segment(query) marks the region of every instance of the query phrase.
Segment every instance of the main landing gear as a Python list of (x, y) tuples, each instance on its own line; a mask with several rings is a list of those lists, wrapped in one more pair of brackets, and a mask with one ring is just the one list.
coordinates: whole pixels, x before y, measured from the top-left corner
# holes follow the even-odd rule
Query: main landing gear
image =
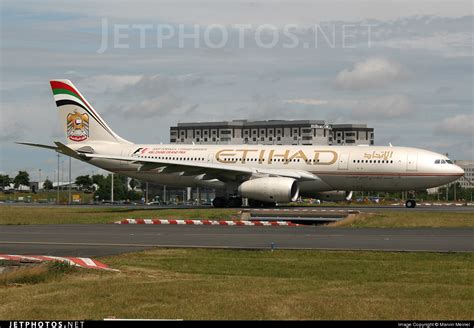
[(250, 199), (249, 198), (248, 203), (249, 207), (276, 207), (276, 203), (272, 202), (266, 202)]
[(406, 201), (405, 206), (408, 208), (415, 208), (416, 206), (416, 201), (412, 199), (410, 199)]
[(241, 207), (242, 205), (242, 198), (240, 197), (232, 197), (228, 198), (222, 197), (215, 197), (213, 201), (213, 206), (217, 208), (223, 208), (228, 207), (232, 208)]
[[(214, 197), (213, 203), (212, 201), (214, 207), (217, 208), (237, 208), (241, 207), (243, 203), (241, 197), (233, 196), (232, 196), (228, 198), (220, 196), (215, 198)], [(266, 202), (250, 199), (249, 198), (248, 203), (249, 207), (263, 207), (267, 208), (276, 207), (276, 203), (274, 202)]]

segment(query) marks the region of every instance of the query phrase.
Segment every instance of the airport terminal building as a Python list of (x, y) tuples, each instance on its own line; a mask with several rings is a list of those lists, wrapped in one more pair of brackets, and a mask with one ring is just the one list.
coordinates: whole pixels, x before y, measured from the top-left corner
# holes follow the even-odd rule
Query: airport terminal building
[(271, 120), (263, 121), (231, 120), (233, 121), (211, 122), (177, 123), (177, 126), (170, 127), (170, 143), (191, 144), (253, 144), (276, 145), (374, 145), (374, 129), (369, 127), (365, 124), (329, 124), (322, 120)]
[(459, 182), (462, 188), (474, 188), (474, 161), (464, 160), (455, 160), (454, 163), (462, 168), (465, 172), (464, 176), (460, 178), (460, 179), (456, 181)]

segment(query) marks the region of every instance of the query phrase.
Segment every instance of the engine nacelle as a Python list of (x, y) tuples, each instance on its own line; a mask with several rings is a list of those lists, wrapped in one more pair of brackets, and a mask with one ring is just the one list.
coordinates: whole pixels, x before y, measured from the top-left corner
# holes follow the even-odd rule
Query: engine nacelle
[(246, 181), (239, 186), (238, 190), (241, 196), (251, 199), (266, 202), (285, 202), (296, 201), (299, 195), (299, 189), (298, 184), (295, 179), (279, 177), (265, 177)]
[(338, 201), (351, 200), (353, 193), (352, 191), (330, 191), (326, 192), (323, 192), (317, 193), (315, 198), (319, 199), (323, 201), (325, 200), (328, 201)]

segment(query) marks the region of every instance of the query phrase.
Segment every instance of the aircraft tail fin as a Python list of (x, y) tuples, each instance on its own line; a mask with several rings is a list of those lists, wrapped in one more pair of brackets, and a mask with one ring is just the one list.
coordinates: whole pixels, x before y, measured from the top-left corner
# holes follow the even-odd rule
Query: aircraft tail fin
[(111, 129), (77, 89), (70, 80), (51, 80), (50, 82), (55, 101), (58, 109), (59, 119), (64, 128), (67, 139), (69, 143), (84, 143), (92, 141), (100, 141), (118, 143), (131, 143), (114, 133)]

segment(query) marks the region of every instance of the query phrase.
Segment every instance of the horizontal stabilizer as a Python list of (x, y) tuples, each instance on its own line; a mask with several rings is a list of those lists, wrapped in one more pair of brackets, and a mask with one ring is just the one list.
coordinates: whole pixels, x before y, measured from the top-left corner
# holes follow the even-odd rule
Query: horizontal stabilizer
[(24, 142), (15, 142), (18, 144), (31, 146), (36, 147), (49, 149), (53, 150), (57, 150), (57, 148), (56, 146), (52, 146), (48, 145), (34, 143)]
[(83, 155), (79, 153), (67, 146), (60, 142), (55, 142), (55, 143), (57, 146), (57, 151), (63, 154), (80, 160), (84, 160), (85, 159), (84, 155)]

